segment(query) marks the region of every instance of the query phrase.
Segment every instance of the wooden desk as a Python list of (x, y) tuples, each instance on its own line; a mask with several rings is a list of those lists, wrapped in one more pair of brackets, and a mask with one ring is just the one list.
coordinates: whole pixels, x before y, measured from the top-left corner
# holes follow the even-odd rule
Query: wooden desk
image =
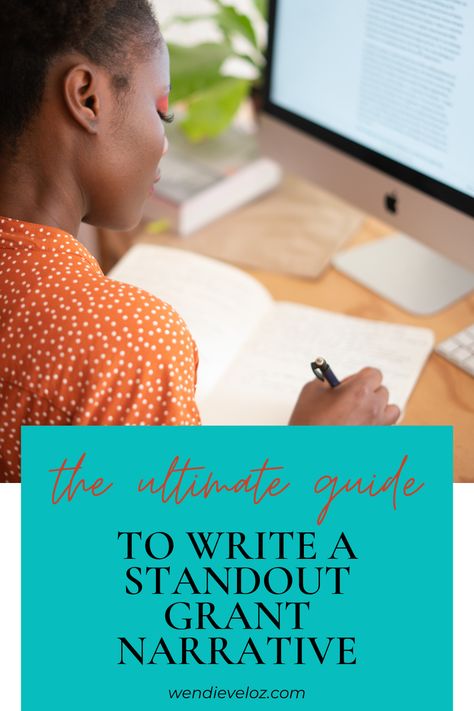
[[(474, 322), (474, 297), (467, 298), (439, 314), (429, 317), (417, 317), (407, 314), (331, 268), (316, 281), (312, 281), (253, 270), (247, 270), (267, 288), (275, 299), (299, 302), (355, 316), (431, 328), (434, 332), (437, 342)], [(454, 425), (455, 471), (455, 482), (474, 482), (474, 379), (433, 352), (423, 371), (407, 406), (404, 421), (405, 425)], [(350, 244), (360, 244), (377, 238), (389, 231), (384, 224), (368, 218), (360, 231)]]
[[(330, 268), (318, 280), (310, 280), (261, 271), (247, 270), (267, 288), (275, 299), (299, 302), (351, 315), (397, 323), (428, 327), (434, 331), (437, 342), (449, 336), (474, 322), (474, 297), (465, 299), (439, 314), (431, 317), (414, 317), (402, 311)], [(407, 405), (404, 421), (405, 425), (454, 425), (455, 467), (455, 482), (474, 482), (474, 379), (433, 352)], [(372, 219), (366, 219), (361, 229), (349, 245), (373, 240), (389, 232), (387, 226)], [(153, 237), (137, 232), (133, 235), (115, 237), (116, 252), (115, 257), (121, 256), (128, 240), (128, 246), (135, 241), (155, 242)], [(265, 221), (267, 230), (269, 221), (279, 222), (278, 201), (269, 197), (269, 207)], [(103, 244), (110, 248), (114, 236), (110, 234), (101, 234)], [(224, 231), (233, 219), (231, 214), (218, 223)], [(258, 239), (258, 224), (256, 227), (256, 239)], [(111, 266), (110, 255), (107, 264)]]

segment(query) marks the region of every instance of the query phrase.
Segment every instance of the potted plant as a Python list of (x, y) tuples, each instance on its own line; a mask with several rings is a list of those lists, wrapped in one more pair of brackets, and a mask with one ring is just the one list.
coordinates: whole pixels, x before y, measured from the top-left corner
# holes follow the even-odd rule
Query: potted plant
[[(221, 37), (221, 41), (207, 41), (189, 47), (169, 40), (172, 90), (170, 99), (182, 131), (190, 141), (197, 142), (220, 135), (230, 126), (244, 101), (261, 86), (265, 62), (264, 51), (266, 39), (267, 0), (252, 0), (254, 13), (264, 31), (257, 34), (254, 21), (251, 16), (219, 0), (210, 0), (214, 8), (212, 12), (203, 15), (175, 16), (163, 28), (165, 37), (170, 28), (180, 23), (188, 26), (206, 20), (212, 22)], [(252, 78), (247, 78), (235, 70), (236, 60), (246, 67)]]

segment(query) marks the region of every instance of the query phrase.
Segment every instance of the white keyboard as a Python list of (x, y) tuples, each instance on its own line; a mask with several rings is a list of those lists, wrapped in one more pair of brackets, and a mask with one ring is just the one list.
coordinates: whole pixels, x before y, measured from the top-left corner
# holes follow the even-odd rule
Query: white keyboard
[(437, 345), (435, 349), (436, 352), (474, 377), (474, 324), (455, 334)]

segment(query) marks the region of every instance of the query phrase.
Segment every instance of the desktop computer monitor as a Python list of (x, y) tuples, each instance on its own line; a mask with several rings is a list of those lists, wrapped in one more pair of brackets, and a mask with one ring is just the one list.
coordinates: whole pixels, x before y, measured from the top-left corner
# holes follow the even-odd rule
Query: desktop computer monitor
[(409, 0), (270, 0), (268, 60), (262, 128), (262, 147), (286, 167), (321, 184), (362, 209), (392, 224), (398, 232), (408, 233), (412, 239), (401, 237), (337, 256), (334, 265), (414, 313), (430, 313), (461, 297), (474, 286), (474, 2), (463, 0), (423, 1)]

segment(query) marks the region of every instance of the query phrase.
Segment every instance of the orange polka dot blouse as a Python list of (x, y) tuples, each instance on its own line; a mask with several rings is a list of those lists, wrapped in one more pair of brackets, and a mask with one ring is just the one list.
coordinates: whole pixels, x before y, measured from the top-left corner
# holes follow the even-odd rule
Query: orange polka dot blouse
[(20, 481), (20, 426), (25, 425), (198, 425), (201, 421), (195, 401), (196, 372), (198, 360), (196, 347), (184, 322), (169, 305), (141, 289), (105, 277), (94, 257), (71, 235), (56, 228), (28, 223), (9, 218), (0, 218), (0, 481)]

